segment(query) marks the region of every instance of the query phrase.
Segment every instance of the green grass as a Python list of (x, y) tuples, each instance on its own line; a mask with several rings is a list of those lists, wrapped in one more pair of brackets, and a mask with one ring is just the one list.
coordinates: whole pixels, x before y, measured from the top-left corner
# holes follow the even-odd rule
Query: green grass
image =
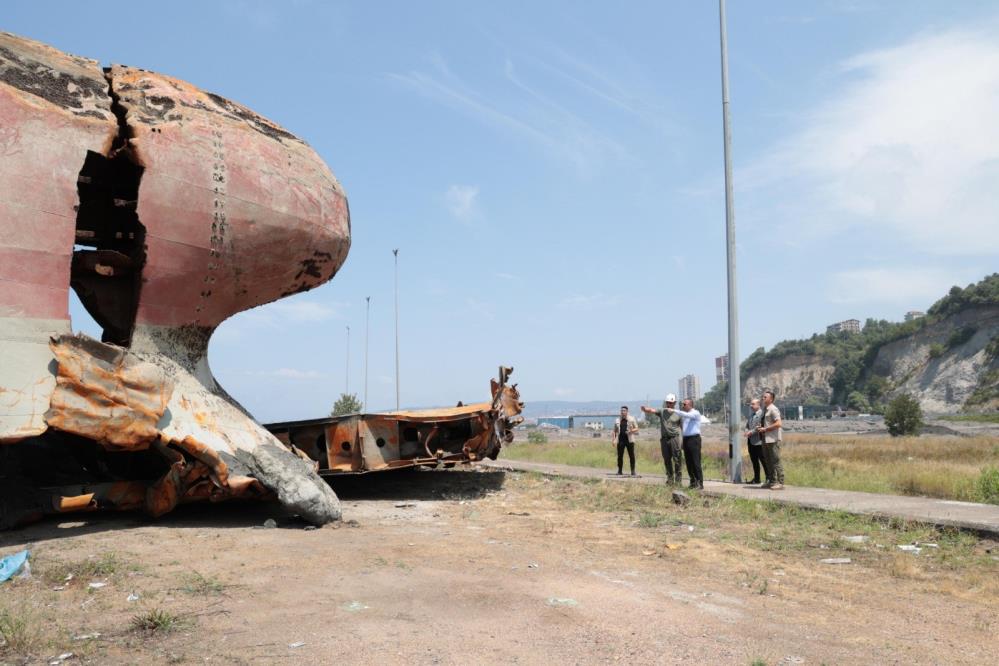
[(973, 413), (965, 414), (948, 415), (937, 417), (940, 420), (959, 422), (997, 423), (999, 423), (999, 413), (985, 413), (981, 414)]
[[(617, 467), (616, 458), (616, 446), (607, 439), (593, 440), (578, 440), (550, 441), (545, 444), (517, 443), (504, 447), (502, 455), (507, 458), (532, 462), (543, 462), (601, 469), (615, 472)], [(637, 471), (641, 473), (664, 474), (665, 470), (658, 441), (639, 440), (635, 445)], [(704, 454), (702, 458), (702, 467), (706, 477), (721, 477), (725, 465), (719, 456)], [(626, 452), (623, 463), (624, 472), (628, 472), (630, 468)], [(682, 476), (687, 477), (685, 468)]]
[(47, 583), (56, 584), (64, 582), (69, 576), (78, 579), (108, 578), (123, 571), (138, 571), (141, 567), (127, 561), (115, 552), (105, 552), (99, 556), (73, 562), (43, 562), (41, 576)]

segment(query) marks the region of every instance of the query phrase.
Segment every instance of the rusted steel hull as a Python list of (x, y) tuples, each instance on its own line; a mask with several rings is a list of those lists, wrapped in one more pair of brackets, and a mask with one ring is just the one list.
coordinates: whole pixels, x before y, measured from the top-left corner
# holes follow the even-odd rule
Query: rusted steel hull
[[(168, 76), (117, 65), (110, 68), (7, 33), (0, 33), (0, 446), (0, 481), (14, 488), (13, 468), (47, 488), (79, 489), (76, 494), (55, 493), (50, 504), (63, 508), (136, 507), (139, 483), (145, 490), (142, 506), (157, 515), (180, 501), (272, 493), (291, 509), (318, 524), (339, 518), (337, 497), (313, 470), (250, 417), (216, 382), (207, 364), (207, 344), (217, 325), (232, 314), (328, 282), (343, 263), (351, 243), (346, 194), (322, 160), (300, 139), (244, 107)], [(67, 304), (71, 287), (104, 330), (103, 344), (72, 338)], [(69, 457), (82, 449), (95, 460), (48, 475), (36, 468), (40, 451)], [(114, 380), (136, 389), (136, 395), (112, 397)], [(107, 455), (117, 456), (115, 474), (98, 473)], [(120, 456), (137, 456), (133, 473)]]
[(499, 380), (491, 382), (492, 401), (451, 408), (350, 415), (301, 421), (267, 424), (267, 428), (281, 441), (317, 464), (318, 472), (325, 476), (365, 473), (410, 467), (449, 467), (497, 457), (503, 442), (513, 441), (513, 427), (522, 421), (523, 404), (516, 386), (506, 383), (512, 368), (501, 368)]

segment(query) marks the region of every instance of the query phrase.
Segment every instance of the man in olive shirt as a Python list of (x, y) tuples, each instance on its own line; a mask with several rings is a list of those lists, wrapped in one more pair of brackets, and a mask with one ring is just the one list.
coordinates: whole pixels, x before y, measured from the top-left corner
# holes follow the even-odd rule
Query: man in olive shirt
[(780, 456), (780, 451), (782, 440), (782, 425), (780, 412), (774, 403), (774, 393), (768, 390), (763, 393), (764, 410), (762, 424), (756, 429), (763, 439), (763, 454), (771, 475), (766, 484), (761, 487), (777, 490), (782, 490), (784, 486), (784, 473)]
[(682, 484), (682, 440), (681, 436), (682, 426), (682, 417), (674, 411), (666, 411), (675, 409), (676, 398), (675, 394), (668, 394), (665, 399), (665, 409), (657, 410), (650, 407), (642, 406), (642, 411), (647, 414), (655, 414), (660, 418), (661, 434), (660, 440), (662, 457), (665, 467), (668, 483), (678, 485)]

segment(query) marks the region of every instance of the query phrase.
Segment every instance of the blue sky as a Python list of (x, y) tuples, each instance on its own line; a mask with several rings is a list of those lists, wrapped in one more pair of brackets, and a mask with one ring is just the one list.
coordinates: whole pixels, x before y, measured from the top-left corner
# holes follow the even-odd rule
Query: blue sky
[[(242, 0), (157, 3), (5, 2), (0, 27), (84, 56), (161, 71), (239, 101), (288, 128), (314, 146), (347, 189), (354, 241), (345, 267), (332, 282), (316, 290), (238, 315), (220, 326), (210, 348), (210, 364), (223, 385), (263, 421), (322, 416), (346, 385), (346, 326), (351, 326), (349, 390), (363, 393), (365, 296), (371, 296), (369, 409), (395, 406), (391, 249), (400, 247), (401, 394), (404, 407), (484, 400), (498, 364), (512, 364), (526, 401), (644, 398), (676, 390), (676, 378), (693, 371), (706, 389), (713, 384), (713, 358), (726, 350), (725, 245), (717, 4), (710, 2), (273, 2)], [(988, 2), (729, 2), (728, 12), (742, 355), (785, 338), (807, 336), (845, 317), (899, 319), (909, 309), (924, 309), (954, 284), (968, 284), (995, 270), (999, 251), (999, 8)], [(74, 305), (75, 326), (88, 328)]]

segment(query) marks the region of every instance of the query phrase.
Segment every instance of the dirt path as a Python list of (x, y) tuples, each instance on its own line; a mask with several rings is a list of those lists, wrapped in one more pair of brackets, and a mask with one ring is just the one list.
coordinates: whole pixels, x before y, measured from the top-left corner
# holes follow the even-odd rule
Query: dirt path
[[(723, 539), (689, 540), (684, 548), (652, 554), (650, 534), (622, 515), (565, 508), (516, 474), (482, 472), (405, 474), (341, 487), (345, 517), (357, 524), (307, 531), (302, 523), (278, 517), (277, 529), (260, 528), (273, 509), (259, 505), (192, 507), (153, 524), (130, 516), (100, 516), (41, 524), (0, 536), (1, 555), (30, 543), (37, 573), (32, 580), (3, 588), (4, 603), (44, 623), (46, 636), (36, 658), (72, 651), (82, 663), (258, 663), (385, 664), (552, 663), (753, 663), (989, 663), (999, 651), (996, 602), (941, 594), (918, 580), (894, 578), (859, 567), (820, 567), (794, 553), (769, 553), (755, 561)], [(62, 591), (44, 573), (62, 563), (114, 551), (122, 563), (99, 589), (87, 590), (88, 580), (74, 580)], [(130, 631), (130, 618), (157, 608), (189, 619), (172, 633)], [(193, 569), (212, 585), (191, 585)], [(72, 640), (98, 631), (97, 639)]]

